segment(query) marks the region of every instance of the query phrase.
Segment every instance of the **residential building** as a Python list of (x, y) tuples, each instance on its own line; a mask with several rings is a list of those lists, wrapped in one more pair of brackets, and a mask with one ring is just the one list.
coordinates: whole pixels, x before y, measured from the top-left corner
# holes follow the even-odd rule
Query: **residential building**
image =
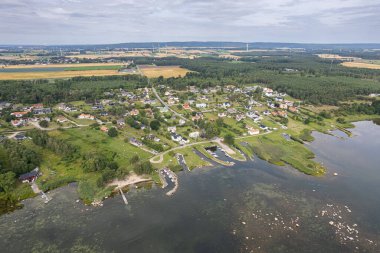
[(195, 139), (200, 137), (200, 132), (198, 131), (194, 131), (196, 132), (191, 132), (189, 135), (190, 138), (194, 138)]

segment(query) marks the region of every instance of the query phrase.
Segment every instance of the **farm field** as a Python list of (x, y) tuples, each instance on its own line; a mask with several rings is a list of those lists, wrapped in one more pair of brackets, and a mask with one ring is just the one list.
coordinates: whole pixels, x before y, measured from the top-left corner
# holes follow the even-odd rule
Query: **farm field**
[(125, 75), (126, 73), (119, 72), (116, 70), (111, 69), (105, 70), (79, 70), (61, 71), (39, 72), (8, 72), (0, 73), (0, 80), (5, 80), (38, 79), (45, 79), (64, 78), (68, 78), (80, 76), (100, 76), (121, 75)]
[(356, 68), (360, 68), (375, 69), (380, 69), (380, 63), (374, 64), (375, 63), (365, 62), (345, 62), (341, 64), (346, 67)]
[(139, 66), (139, 68), (143, 75), (147, 76), (149, 78), (155, 78), (161, 76), (165, 78), (183, 76), (187, 75), (185, 74), (189, 72), (189, 70), (182, 68), (178, 66), (147, 66), (143, 65), (145, 66)]
[(108, 66), (118, 66), (121, 64), (111, 63), (78, 63), (76, 64), (43, 64), (23, 65), (10, 65), (2, 67), (5, 69), (11, 68), (14, 69), (16, 68), (18, 69), (39, 68), (68, 68), (85, 67), (89, 67)]

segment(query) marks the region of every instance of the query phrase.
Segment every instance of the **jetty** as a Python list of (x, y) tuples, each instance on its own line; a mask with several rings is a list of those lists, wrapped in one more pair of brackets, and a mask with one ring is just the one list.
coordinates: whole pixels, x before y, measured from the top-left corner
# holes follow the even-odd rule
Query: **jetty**
[(126, 205), (128, 205), (128, 202), (126, 197), (123, 192), (121, 188), (119, 188), (119, 190), (125, 204)]

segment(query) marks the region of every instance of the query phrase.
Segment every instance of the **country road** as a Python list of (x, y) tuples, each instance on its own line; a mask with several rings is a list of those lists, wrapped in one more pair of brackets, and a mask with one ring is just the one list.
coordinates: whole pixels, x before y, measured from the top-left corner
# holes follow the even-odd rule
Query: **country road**
[[(150, 157), (150, 162), (153, 163), (161, 163), (163, 160), (163, 156), (168, 153), (172, 151), (188, 147), (200, 144), (213, 143), (215, 143), (220, 145), (222, 146), (223, 150), (226, 146), (228, 147), (227, 151), (225, 148), (226, 153), (234, 154), (236, 152), (234, 151), (226, 145), (224, 144), (221, 145), (221, 143), (222, 143), (220, 138), (217, 139), (205, 141), (196, 142), (188, 144), (182, 146), (178, 146), (168, 150), (156, 155), (151, 158)], [(237, 140), (239, 140), (252, 137), (265, 135), (271, 133), (271, 131), (253, 136), (246, 136), (234, 138)], [(158, 156), (159, 158), (159, 160), (155, 160)]]
[(160, 102), (177, 116), (186, 121), (188, 121), (190, 120), (186, 118), (181, 114), (177, 112), (168, 106), (161, 98), (154, 87), (150, 82), (150, 79), (148, 79), (148, 83), (152, 88), (152, 90), (155, 95)]

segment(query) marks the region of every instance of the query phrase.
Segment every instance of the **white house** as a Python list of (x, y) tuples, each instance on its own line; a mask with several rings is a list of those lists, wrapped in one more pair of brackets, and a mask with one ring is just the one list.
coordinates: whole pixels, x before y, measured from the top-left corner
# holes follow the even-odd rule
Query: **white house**
[(168, 132), (175, 133), (176, 131), (176, 126), (172, 126), (167, 128)]
[(196, 103), (196, 108), (206, 108), (207, 106), (207, 104), (205, 103), (198, 103), (197, 105)]
[(189, 134), (190, 139), (191, 138), (195, 138), (193, 139), (199, 138), (200, 134), (199, 131), (196, 131)]
[(249, 126), (247, 126), (249, 136), (250, 135), (255, 135), (259, 134), (259, 130)]
[(179, 125), (181, 126), (185, 124), (187, 122), (185, 120), (181, 119), (179, 121)]
[(171, 134), (171, 139), (176, 142), (180, 142), (182, 140), (182, 136), (178, 134), (174, 133)]

